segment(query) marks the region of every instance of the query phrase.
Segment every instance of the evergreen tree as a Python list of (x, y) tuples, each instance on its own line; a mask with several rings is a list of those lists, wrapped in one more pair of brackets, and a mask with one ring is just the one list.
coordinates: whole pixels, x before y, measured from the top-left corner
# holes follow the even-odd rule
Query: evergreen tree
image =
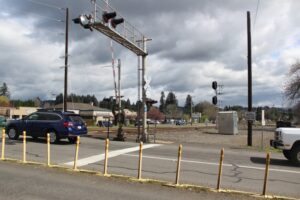
[(166, 109), (165, 95), (163, 90), (161, 93), (160, 104), (159, 108), (160, 112), (165, 113)]
[(169, 92), (166, 99), (166, 104), (165, 102), (166, 107), (169, 105), (174, 105), (178, 106), (178, 101), (174, 93), (173, 92)]
[(6, 96), (8, 99), (10, 96), (10, 94), (6, 83), (4, 82), (2, 86), (1, 88), (0, 86), (0, 96)]
[(192, 107), (193, 103), (191, 95), (187, 95), (184, 108), (184, 112), (185, 114), (189, 114), (189, 116), (192, 112)]

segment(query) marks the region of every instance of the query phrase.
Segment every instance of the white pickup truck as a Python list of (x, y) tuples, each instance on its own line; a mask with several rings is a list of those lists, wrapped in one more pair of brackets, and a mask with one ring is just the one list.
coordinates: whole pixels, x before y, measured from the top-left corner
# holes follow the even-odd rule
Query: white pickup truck
[(270, 140), (270, 145), (275, 148), (280, 149), (282, 149), (284, 156), (295, 164), (300, 166), (300, 128), (293, 128), (289, 127), (291, 128), (277, 128), (275, 132), (274, 139), (275, 140)]

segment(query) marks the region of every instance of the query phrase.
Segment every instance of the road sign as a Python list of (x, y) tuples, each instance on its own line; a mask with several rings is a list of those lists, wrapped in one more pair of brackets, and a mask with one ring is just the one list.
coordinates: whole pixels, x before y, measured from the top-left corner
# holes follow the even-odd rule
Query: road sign
[(256, 117), (256, 113), (254, 112), (245, 112), (245, 119), (248, 121), (255, 121)]

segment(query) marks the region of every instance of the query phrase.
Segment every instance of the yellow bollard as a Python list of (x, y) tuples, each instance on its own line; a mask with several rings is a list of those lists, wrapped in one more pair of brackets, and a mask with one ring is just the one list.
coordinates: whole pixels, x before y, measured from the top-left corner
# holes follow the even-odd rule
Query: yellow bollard
[(26, 131), (23, 131), (23, 163), (24, 163), (28, 162), (26, 160)]
[(221, 151), (220, 155), (219, 170), (218, 179), (217, 186), (217, 190), (220, 190), (221, 179), (222, 173), (222, 168), (224, 157), (224, 148), (222, 148)]
[(107, 175), (107, 170), (108, 156), (109, 141), (108, 137), (106, 140), (105, 150), (105, 154), (104, 167), (104, 175)]
[(47, 133), (47, 165), (49, 168), (50, 164), (50, 133)]
[(78, 156), (79, 148), (80, 140), (80, 136), (77, 136), (76, 145), (75, 154), (74, 163), (73, 170), (77, 170), (77, 164)]
[(142, 156), (143, 142), (140, 142), (139, 157), (139, 161), (138, 176), (139, 181), (141, 179), (142, 169)]
[(261, 194), (265, 196), (266, 194), (267, 183), (269, 170), (270, 160), (270, 154), (268, 151), (266, 158), (266, 163), (265, 174), (264, 181), (263, 190), (263, 194)]
[(181, 144), (179, 145), (178, 154), (177, 169), (176, 173), (176, 177), (175, 184), (178, 185), (179, 183), (180, 168), (181, 164), (182, 150), (182, 146)]
[(3, 129), (2, 132), (2, 149), (1, 160), (5, 160), (5, 129)]

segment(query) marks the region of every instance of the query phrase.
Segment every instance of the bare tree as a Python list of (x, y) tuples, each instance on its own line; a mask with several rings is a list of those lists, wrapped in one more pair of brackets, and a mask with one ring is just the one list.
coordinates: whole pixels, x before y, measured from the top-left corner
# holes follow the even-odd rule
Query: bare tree
[(288, 99), (293, 101), (297, 104), (299, 102), (300, 96), (300, 64), (298, 61), (296, 64), (292, 65), (288, 75), (289, 77), (289, 79), (285, 87), (285, 93)]
[(300, 64), (298, 60), (298, 62), (292, 65), (289, 72), (288, 77), (289, 75), (288, 80), (284, 88), (286, 97), (291, 101), (294, 106), (293, 108), (295, 116), (299, 122), (300, 116), (300, 112), (299, 114), (300, 108)]

